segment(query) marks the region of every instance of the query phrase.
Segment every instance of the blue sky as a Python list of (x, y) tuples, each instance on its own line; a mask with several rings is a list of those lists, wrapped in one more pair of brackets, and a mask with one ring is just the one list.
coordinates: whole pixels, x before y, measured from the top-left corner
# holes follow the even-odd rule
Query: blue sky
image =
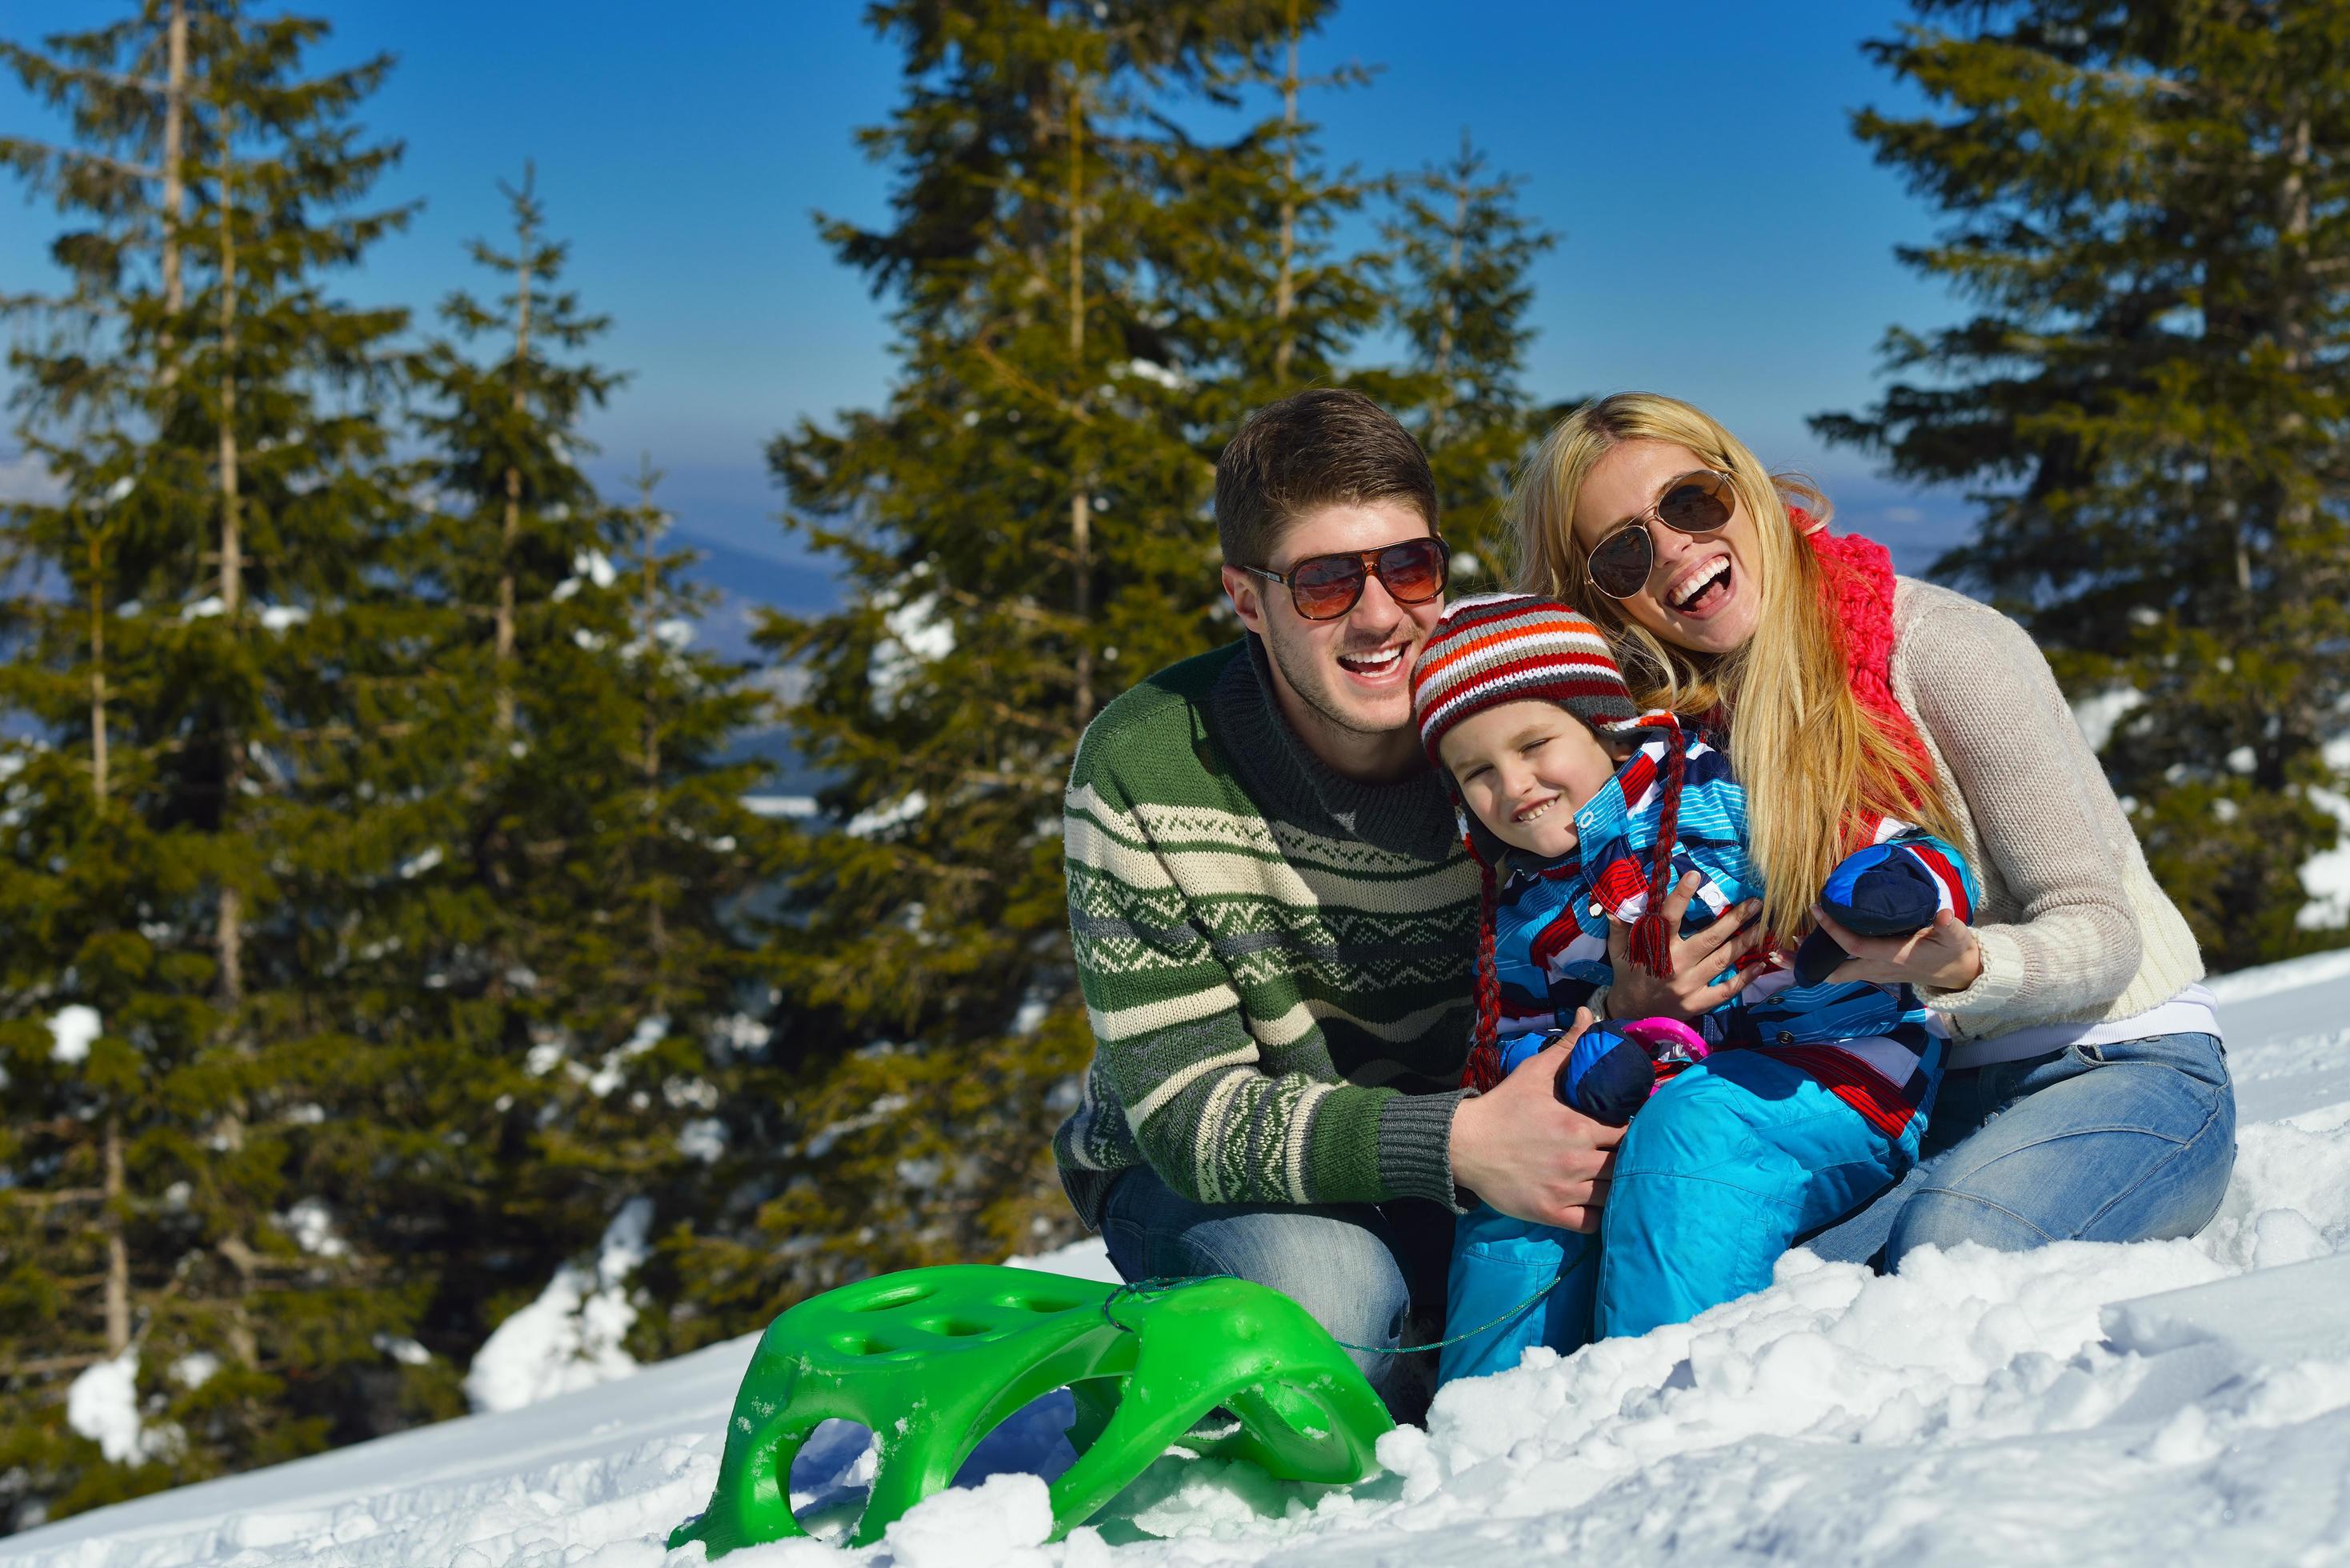
[[(1876, 345), (1887, 325), (1929, 326), (1955, 316), (1956, 303), (1898, 267), (1892, 247), (1929, 238), (1935, 219), (1848, 134), (1851, 109), (1917, 105), (1859, 52), (1905, 18), (1895, 0), (1812, 0), (1801, 5), (1495, 4), (1440, 7), (1407, 0), (1351, 0), (1305, 50), (1309, 72), (1347, 60), (1381, 67), (1371, 86), (1312, 98), (1331, 157), (1373, 170), (1412, 167), (1445, 157), (1465, 126), (1498, 166), (1525, 176), (1524, 207), (1565, 240), (1537, 268), (1531, 387), (1549, 398), (1642, 385), (1705, 404), (1773, 463), (1802, 465), (1827, 483), (1848, 524), (1887, 535), (1914, 566), (1965, 516), (1953, 499), (1910, 496), (1874, 478), (1857, 454), (1822, 452), (1803, 427), (1807, 413), (1865, 404), (1876, 392)], [(879, 401), (890, 378), (885, 307), (816, 241), (811, 213), (878, 219), (889, 178), (854, 148), (853, 130), (883, 119), (898, 93), (897, 58), (849, 4), (635, 5), (538, 0), (335, 0), (329, 60), (390, 49), (400, 63), (365, 114), (369, 126), (408, 145), (383, 193), (428, 202), (411, 231), (380, 247), (350, 293), (427, 307), (470, 277), (461, 244), (505, 223), (497, 186), (533, 159), (554, 229), (575, 245), (569, 282), (616, 322), (601, 357), (633, 378), (589, 426), (613, 474), (651, 452), (682, 526), (743, 550), (789, 559), (760, 448), (796, 419)], [(49, 214), (12, 193), (0, 199), (0, 294), (44, 284)], [(7, 0), (0, 26), (14, 39), (104, 22), (124, 8), (111, 0)], [(10, 82), (0, 85), (0, 129), (44, 135), (54, 127)]]

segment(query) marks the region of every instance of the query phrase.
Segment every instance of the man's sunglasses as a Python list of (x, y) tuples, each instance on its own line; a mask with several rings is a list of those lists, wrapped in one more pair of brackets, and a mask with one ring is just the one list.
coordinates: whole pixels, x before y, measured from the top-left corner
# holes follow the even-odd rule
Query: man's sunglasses
[(1431, 535), (1372, 549), (1311, 556), (1295, 562), (1285, 574), (1249, 566), (1238, 569), (1287, 586), (1298, 615), (1308, 620), (1334, 620), (1346, 615), (1358, 603), (1369, 576), (1378, 576), (1390, 597), (1402, 606), (1430, 603), (1444, 592), (1448, 578), (1450, 546)]
[(1586, 566), (1594, 587), (1609, 597), (1621, 600), (1638, 595), (1647, 584), (1656, 558), (1648, 524), (1652, 519), (1686, 535), (1710, 534), (1723, 527), (1731, 519), (1737, 501), (1731, 474), (1703, 469), (1675, 478), (1653, 504), (1601, 540), (1590, 552)]

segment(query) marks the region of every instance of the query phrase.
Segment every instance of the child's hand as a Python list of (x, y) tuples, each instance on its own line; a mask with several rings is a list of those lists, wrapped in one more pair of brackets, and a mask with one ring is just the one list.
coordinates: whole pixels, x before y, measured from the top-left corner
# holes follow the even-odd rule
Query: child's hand
[[(1704, 880), (1697, 872), (1687, 873), (1660, 906), (1668, 932), (1674, 933), (1669, 949), (1673, 979), (1659, 979), (1630, 961), (1630, 929), (1617, 921), (1609, 923), (1608, 954), (1614, 975), (1608, 992), (1608, 1012), (1618, 1018), (1662, 1016), (1688, 1022), (1713, 1010), (1742, 991), (1761, 968), (1732, 969), (1738, 960), (1765, 945), (1767, 935), (1759, 925), (1760, 901), (1752, 900), (1734, 906), (1696, 935), (1685, 938), (1678, 934), (1694, 895)], [(1727, 970), (1733, 971), (1718, 986), (1709, 981)]]
[(1572, 1030), (1486, 1094), (1463, 1099), (1455, 1114), (1451, 1132), (1451, 1166), (1456, 1185), (1471, 1189), (1488, 1205), (1514, 1218), (1586, 1233), (1596, 1231), (1621, 1128), (1603, 1125), (1558, 1102), (1553, 1092), (1558, 1071), (1592, 1018), (1582, 1009)]
[(1982, 971), (1981, 948), (1974, 931), (1948, 909), (1938, 912), (1932, 924), (1907, 937), (1871, 938), (1856, 934), (1815, 907), (1812, 913), (1821, 928), (1850, 956), (1827, 977), (1835, 981), (1860, 981), (1889, 986), (1908, 983), (1928, 992), (1956, 992), (1971, 985)]

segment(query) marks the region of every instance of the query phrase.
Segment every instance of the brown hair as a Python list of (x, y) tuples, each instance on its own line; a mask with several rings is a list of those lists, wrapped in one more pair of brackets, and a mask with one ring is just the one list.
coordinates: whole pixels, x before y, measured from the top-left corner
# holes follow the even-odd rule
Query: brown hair
[[(1936, 777), (1872, 717), (1851, 691), (1841, 633), (1821, 591), (1822, 568), (1789, 514), (1791, 497), (1824, 527), (1830, 510), (1818, 490), (1798, 476), (1773, 475), (1729, 431), (1694, 406), (1659, 394), (1619, 393), (1577, 410), (1555, 428), (1519, 477), (1513, 502), (1520, 546), (1520, 589), (1559, 597), (1596, 622), (1617, 652), (1637, 701), (1700, 719), (1721, 709), (1731, 715), (1730, 761), (1747, 794), (1753, 857), (1762, 874), (1765, 925), (1781, 937), (1793, 937), (1810, 926), (1809, 909), (1829, 871), (1847, 851), (1846, 822), (1861, 809), (1889, 813), (1955, 842), (1955, 820)], [(1761, 555), (1761, 607), (1755, 631), (1743, 647), (1717, 658), (1669, 645), (1625, 615), (1618, 602), (1594, 588), (1573, 517), (1584, 484), (1602, 457), (1620, 443), (1647, 440), (1676, 444), (1732, 478), (1739, 506), (1753, 520)]]
[(1224, 564), (1242, 566), (1265, 566), (1287, 524), (1316, 507), (1400, 499), (1419, 509), (1433, 534), (1440, 517), (1435, 485), (1428, 459), (1417, 441), (1388, 412), (1358, 391), (1318, 387), (1294, 394), (1253, 412), (1224, 448), (1216, 466), (1215, 514)]

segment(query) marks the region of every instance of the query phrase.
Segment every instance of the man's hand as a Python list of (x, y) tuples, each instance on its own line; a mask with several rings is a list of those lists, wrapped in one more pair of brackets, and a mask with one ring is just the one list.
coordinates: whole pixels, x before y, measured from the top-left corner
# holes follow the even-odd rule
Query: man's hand
[(1828, 975), (1835, 981), (1863, 981), (1883, 985), (1910, 984), (1929, 992), (1960, 992), (1973, 983), (1982, 971), (1981, 947), (1973, 930), (1949, 909), (1939, 910), (1932, 924), (1911, 935), (1875, 938), (1857, 935), (1816, 907), (1812, 911), (1819, 925), (1850, 957)]
[(1570, 1050), (1592, 1020), (1587, 1010), (1581, 1010), (1570, 1033), (1521, 1066), (1489, 1093), (1462, 1100), (1452, 1123), (1451, 1154), (1454, 1179), (1497, 1210), (1518, 1219), (1586, 1233), (1597, 1231), (1617, 1145), (1625, 1129), (1596, 1122), (1556, 1100), (1554, 1085)]
[[(1681, 923), (1703, 877), (1694, 871), (1686, 875), (1660, 905), (1668, 932), (1674, 933), (1669, 949), (1673, 976), (1669, 980), (1654, 976), (1630, 961), (1630, 928), (1618, 921), (1609, 924), (1608, 953), (1613, 973), (1607, 1000), (1611, 1015), (1621, 1020), (1661, 1016), (1690, 1022), (1740, 993), (1761, 969), (1732, 970), (1737, 959), (1764, 945), (1766, 935), (1758, 923), (1762, 904), (1752, 899), (1730, 909), (1693, 937), (1680, 938)], [(1727, 970), (1731, 971), (1718, 986), (1709, 981)]]

